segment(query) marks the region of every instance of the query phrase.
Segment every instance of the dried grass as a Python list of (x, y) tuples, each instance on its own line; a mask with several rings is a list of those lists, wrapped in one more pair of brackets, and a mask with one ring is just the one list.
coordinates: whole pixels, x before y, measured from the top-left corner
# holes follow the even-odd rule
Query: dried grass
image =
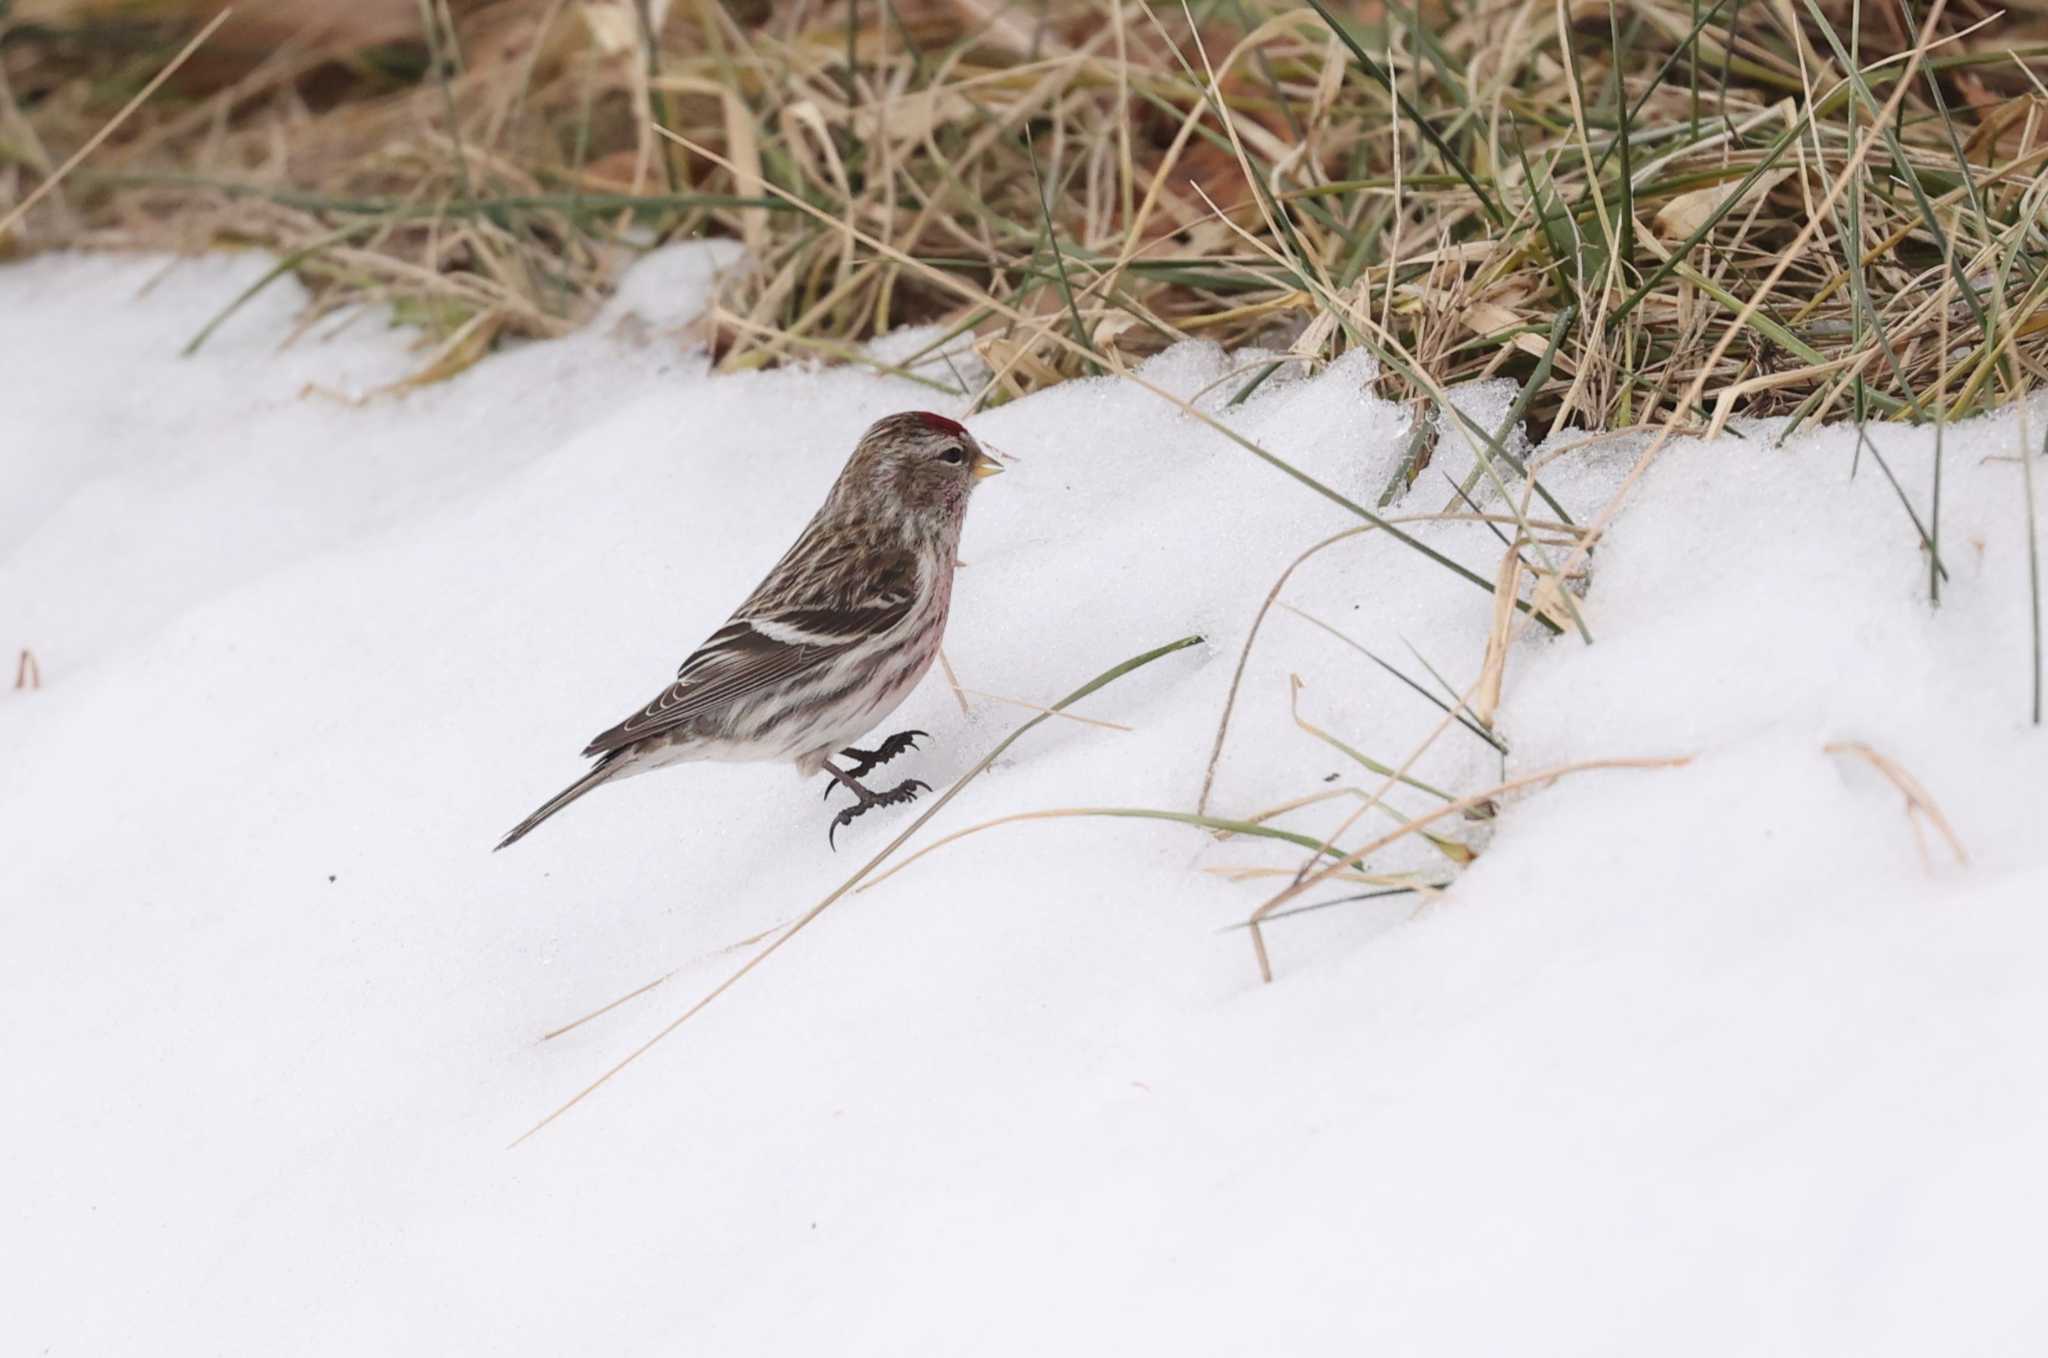
[[(323, 6), (272, 6), (229, 24), (203, 76), (183, 74), (23, 222), (12, 246), (258, 244), (287, 255), (323, 306), (384, 299), (435, 336), (427, 378), (458, 370), (504, 336), (557, 334), (588, 316), (622, 265), (653, 240), (708, 233), (744, 239), (752, 259), (723, 295), (711, 339), (727, 369), (846, 354), (857, 341), (906, 322), (936, 322), (976, 347), (995, 372), (987, 402), (1123, 363), (1188, 335), (1274, 349), (1312, 368), (1358, 346), (1382, 357), (1386, 395), (1434, 402), (1455, 381), (1502, 374), (1530, 384), (1519, 415), (1535, 431), (1758, 413), (1948, 419), (2005, 398), (2048, 373), (2048, 291), (2038, 169), (2048, 164), (2048, 51), (2039, 17), (1965, 8), (1943, 24), (1920, 77), (1898, 89), (1916, 23), (1910, 9), (1785, 0), (1312, 5), (1236, 0), (1173, 9), (1091, 0), (1022, 7), (954, 0), (893, 0), (796, 6), (454, 0), (404, 19), (385, 5), (351, 26)], [(25, 201), (196, 28), (191, 4), (120, 5), (118, 23), (48, 2), (0, 31), (0, 213)], [(1832, 206), (1815, 215), (1886, 94), (1900, 107)], [(654, 123), (718, 154), (716, 161), (651, 135)]]

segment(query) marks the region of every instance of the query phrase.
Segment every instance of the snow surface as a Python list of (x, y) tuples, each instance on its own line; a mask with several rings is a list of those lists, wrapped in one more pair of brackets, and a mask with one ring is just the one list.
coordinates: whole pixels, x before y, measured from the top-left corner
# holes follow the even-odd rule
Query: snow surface
[[(10, 1353), (837, 1353), (2024, 1354), (2048, 1347), (2048, 986), (2048, 740), (2029, 724), (2022, 437), (2038, 448), (2047, 408), (1948, 430), (1941, 526), (1952, 578), (1937, 609), (1905, 511), (1848, 430), (1670, 448), (1614, 528), (1581, 606), (1596, 643), (1527, 635), (1510, 657), (1501, 716), (1511, 775), (1579, 759), (1694, 753), (1685, 768), (1587, 773), (1508, 799), (1482, 855), (1446, 896), (1352, 903), (1272, 925), (1276, 984), (1260, 984), (1240, 920), (1278, 884), (1203, 869), (1294, 865), (1297, 850), (1153, 821), (1074, 819), (1008, 825), (945, 848), (833, 910), (620, 1077), (515, 1151), (507, 1143), (724, 978), (754, 937), (800, 915), (911, 818), (870, 815), (828, 852), (819, 788), (776, 766), (689, 766), (603, 789), (502, 855), (497, 835), (578, 772), (581, 743), (646, 699), (781, 552), (872, 418), (960, 400), (851, 368), (711, 377), (687, 337), (720, 251), (686, 246), (653, 255), (593, 329), (494, 357), (448, 384), (356, 401), (416, 366), (409, 335), (362, 314), (293, 336), (302, 296), (275, 285), (186, 361), (176, 351), (265, 261), (44, 258), (0, 271), (0, 646), (34, 650), (45, 686), (0, 694), (0, 1029), (6, 1033), (0, 1348)], [(940, 814), (918, 842), (996, 815), (1069, 805), (1192, 808), (1238, 650), (1257, 605), (1291, 559), (1352, 520), (1151, 395), (1109, 378), (1072, 384), (973, 418), (976, 433), (1018, 459), (973, 505), (947, 652), (964, 686), (1047, 703), (1122, 659), (1194, 632), (1207, 641), (1123, 678), (1076, 709), (1133, 731), (1049, 721)], [(1231, 816), (1373, 777), (1290, 722), (1291, 673), (1307, 719), (1392, 764), (1436, 724), (1437, 710), (1308, 621), (1275, 608), (1248, 667), (1213, 806)], [(1461, 689), (1479, 671), (1491, 598), (1375, 533), (1303, 565), (1283, 597), (1422, 678), (1413, 648)], [(1311, 380), (1275, 379), (1229, 419), (1357, 498), (1374, 499), (1404, 447), (1404, 413), (1361, 392), (1370, 369), (1348, 361)], [(899, 766), (943, 789), (1030, 712), (979, 698), (968, 716), (936, 676), (897, 715), (936, 739)], [(1613, 440), (1561, 456), (1545, 479), (1577, 517), (1601, 505), (1642, 445)], [(1920, 779), (1973, 856), (1960, 867), (1869, 763), (1822, 747), (1861, 740)], [(1501, 781), (1499, 757), (1452, 729), (1416, 773), (1460, 794)], [(1225, 355), (1188, 345), (1147, 365), (1150, 379), (1218, 405)], [(1925, 516), (1932, 433), (1883, 427), (1872, 434)], [(1502, 548), (1481, 528), (1416, 529), (1491, 580)], [(541, 1035), (671, 971), (666, 983), (557, 1039)], [(1435, 472), (1397, 510), (1436, 511), (1448, 494)], [(1344, 811), (1326, 802), (1281, 822), (1317, 834)], [(1442, 867), (1421, 845), (1386, 866)]]

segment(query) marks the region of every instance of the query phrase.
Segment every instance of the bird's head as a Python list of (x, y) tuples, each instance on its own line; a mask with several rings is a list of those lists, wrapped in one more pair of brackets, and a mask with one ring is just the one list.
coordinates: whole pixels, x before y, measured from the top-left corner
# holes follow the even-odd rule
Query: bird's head
[(863, 511), (871, 515), (901, 514), (912, 529), (935, 535), (957, 530), (974, 484), (1003, 470), (962, 424), (931, 412), (913, 411), (884, 417), (868, 429), (842, 475), (839, 488), (861, 500)]

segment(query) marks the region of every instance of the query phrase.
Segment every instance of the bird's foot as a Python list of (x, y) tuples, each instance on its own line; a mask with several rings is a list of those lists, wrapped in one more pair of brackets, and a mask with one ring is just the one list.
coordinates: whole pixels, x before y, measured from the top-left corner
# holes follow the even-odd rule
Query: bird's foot
[[(847, 778), (858, 779), (905, 752), (916, 748), (915, 741), (917, 737), (930, 738), (929, 733), (919, 730), (909, 730), (888, 736), (873, 752), (852, 748), (843, 749), (839, 755), (853, 760), (853, 767), (846, 771)], [(837, 779), (827, 783), (824, 796), (828, 800), (832, 790), (839, 784)]]
[(836, 850), (836, 830), (847, 825), (871, 808), (906, 804), (915, 800), (920, 791), (930, 791), (929, 785), (917, 779), (907, 780), (887, 792), (876, 794), (861, 788), (848, 774), (844, 780), (859, 799), (856, 805), (845, 808), (836, 815), (828, 831), (828, 844)]

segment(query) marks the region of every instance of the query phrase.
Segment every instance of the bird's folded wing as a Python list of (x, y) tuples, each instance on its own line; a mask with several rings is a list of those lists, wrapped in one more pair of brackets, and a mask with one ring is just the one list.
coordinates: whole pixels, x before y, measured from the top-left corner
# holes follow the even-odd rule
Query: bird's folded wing
[(583, 752), (586, 756), (606, 755), (757, 695), (765, 689), (786, 686), (898, 626), (910, 614), (914, 596), (906, 589), (889, 589), (863, 599), (787, 607), (771, 615), (734, 617), (683, 663), (673, 684), (636, 714), (594, 738)]

